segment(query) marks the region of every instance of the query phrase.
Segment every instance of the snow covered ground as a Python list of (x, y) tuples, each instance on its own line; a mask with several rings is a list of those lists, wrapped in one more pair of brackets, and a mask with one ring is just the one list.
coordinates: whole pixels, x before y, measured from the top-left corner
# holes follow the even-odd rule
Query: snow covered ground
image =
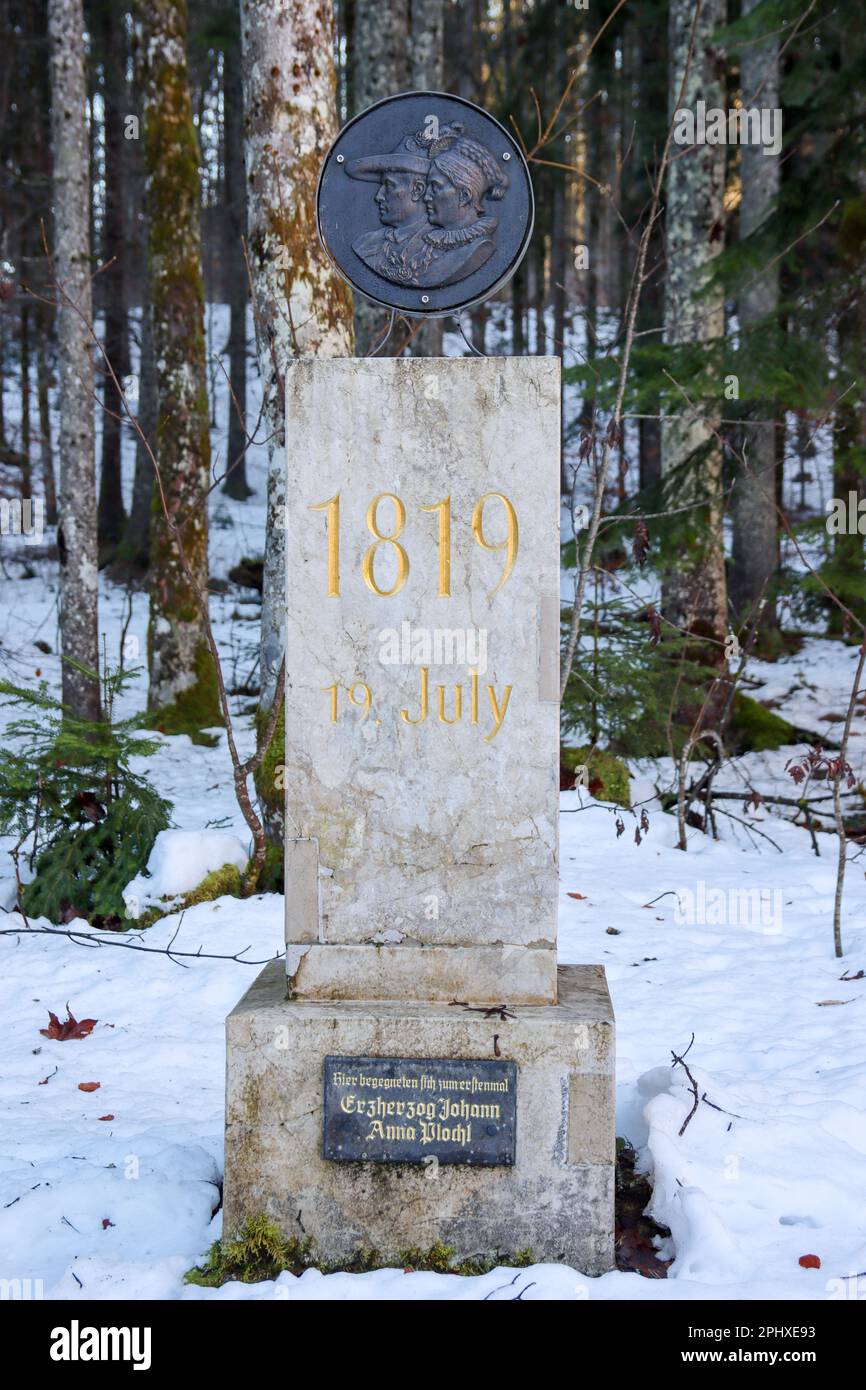
[[(635, 843), (637, 820), (578, 791), (562, 795), (560, 953), (562, 961), (605, 965), (617, 1019), (618, 1133), (631, 1139), (654, 1182), (652, 1215), (672, 1232), (663, 1254), (673, 1260), (666, 1281), (617, 1272), (593, 1280), (567, 1267), (546, 1265), (467, 1278), (390, 1270), (361, 1275), (284, 1275), (275, 1283), (209, 1290), (183, 1285), (183, 1275), (220, 1233), (225, 1016), (249, 984), (257, 966), (282, 948), (282, 900), (273, 895), (203, 904), (186, 912), (174, 945), (178, 951), (230, 954), (246, 950), (247, 964), (211, 959), (173, 963), (163, 955), (127, 950), (128, 938), (108, 933), (101, 949), (22, 932), (0, 937), (0, 1015), (3, 1031), (0, 1077), (0, 1279), (37, 1279), (46, 1299), (501, 1299), (824, 1299), (866, 1297), (866, 1214), (863, 1197), (866, 1125), (866, 978), (841, 980), (866, 968), (866, 883), (861, 860), (849, 864), (843, 917), (844, 961), (831, 953), (835, 840), (820, 834), (817, 858), (809, 835), (766, 808), (721, 825), (719, 842), (691, 831), (688, 854), (675, 849), (675, 824), (654, 798), (670, 771), (661, 763), (634, 765), (633, 798), (646, 806), (650, 829)], [(167, 737), (147, 767), (160, 791), (174, 801), (173, 828), (247, 838), (233, 794), (224, 736), (214, 749)], [(816, 637), (795, 657), (749, 668), (759, 695), (802, 728), (831, 731), (851, 685), (852, 651)], [(10, 565), (4, 580), (0, 640), (4, 671), (23, 681), (57, 680), (56, 574), (50, 561), (36, 559), (32, 579)], [(211, 542), (214, 573), (223, 577), (242, 554), (260, 553), (264, 484), (263, 451), (251, 451), (250, 474), (258, 495), (243, 505), (213, 496)], [(240, 684), (256, 663), (257, 610), (235, 589), (212, 599), (218, 637)], [(783, 765), (800, 747), (745, 758), (718, 780), (719, 787), (792, 790)], [(40, 1036), (50, 1010), (64, 1018), (67, 1001), (75, 1017), (97, 1019), (90, 1036), (61, 1043)], [(105, 584), (100, 613), (110, 655), (118, 652), (127, 596)], [(146, 600), (134, 595), (126, 664), (145, 655)], [(179, 930), (177, 915), (151, 927), (139, 944), (163, 948)], [(9, 910), (14, 896), (10, 862), (0, 844), (0, 905)], [(858, 776), (866, 776), (863, 718), (857, 718), (850, 755)], [(690, 1046), (686, 1061), (701, 1099), (682, 1135), (694, 1099), (689, 1076), (671, 1058)], [(160, 882), (170, 891), (177, 857), (165, 852)], [(131, 708), (144, 703), (141, 681), (127, 696)], [(802, 1268), (803, 1255), (817, 1255), (821, 1268)], [(247, 720), (241, 719), (242, 746), (251, 739)]]
[[(761, 823), (783, 852), (765, 842), (712, 841), (693, 831), (686, 855), (675, 849), (675, 823), (649, 800), (649, 832), (635, 844), (633, 818), (625, 813), (626, 833), (616, 836), (616, 812), (579, 792), (564, 793), (562, 819), (561, 959), (604, 964), (618, 1017), (618, 1133), (629, 1137), (654, 1175), (653, 1216), (672, 1230), (667, 1281), (616, 1272), (593, 1281), (566, 1267), (543, 1266), (472, 1279), (393, 1271), (364, 1275), (283, 1275), (276, 1285), (230, 1285), (217, 1292), (184, 1286), (181, 1278), (219, 1233), (224, 1065), (223, 1019), (251, 979), (255, 967), (219, 960), (174, 963), (126, 949), (116, 934), (102, 950), (22, 933), (0, 939), (4, 1067), (0, 1081), (0, 1277), (41, 1279), (46, 1298), (826, 1298), (866, 1294), (866, 1215), (861, 1174), (866, 1156), (866, 980), (840, 981), (866, 965), (866, 884), (857, 863), (850, 867), (843, 923), (846, 957), (832, 957), (833, 841), (822, 835), (817, 859), (807, 832), (763, 811)], [(273, 895), (199, 905), (185, 914), (176, 949), (229, 954), (247, 948), (247, 958), (258, 963), (282, 949), (282, 901)], [(233, 834), (243, 833), (231, 802), (225, 748), (194, 749), (185, 738), (167, 739), (156, 761), (159, 786), (176, 798), (174, 820), (187, 831), (213, 818), (215, 799)], [(53, 1043), (38, 1032), (68, 1001), (74, 1016), (98, 1021), (87, 1039)], [(696, 1035), (686, 1061), (705, 1099), (680, 1137), (694, 1098), (683, 1067), (671, 1067), (671, 1051), (681, 1054)], [(157, 923), (143, 943), (161, 948), (174, 936), (177, 915)], [(725, 894), (700, 914), (700, 885)], [(645, 776), (633, 790), (642, 800), (653, 790)], [(799, 1266), (800, 1256), (816, 1254), (820, 1270)]]

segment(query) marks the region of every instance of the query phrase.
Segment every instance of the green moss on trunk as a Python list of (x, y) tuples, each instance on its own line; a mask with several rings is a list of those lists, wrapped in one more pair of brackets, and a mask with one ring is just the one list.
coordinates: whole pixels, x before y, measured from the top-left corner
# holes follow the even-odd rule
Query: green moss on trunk
[[(263, 811), (264, 821), (273, 843), (282, 842), (283, 834), (285, 791), (285, 703), (283, 702), (270, 745), (255, 776), (256, 791)], [(261, 735), (269, 717), (269, 711), (259, 709), (256, 716), (257, 732)]]
[(217, 739), (203, 734), (202, 730), (216, 726), (222, 726), (224, 722), (219, 701), (217, 677), (210, 649), (203, 642), (196, 650), (193, 668), (194, 679), (190, 685), (181, 690), (171, 702), (161, 707), (150, 706), (147, 715), (146, 726), (166, 734), (188, 734), (194, 742), (214, 747)]
[(161, 484), (154, 489), (150, 536), (151, 611), (148, 636), (149, 706), (153, 724), (170, 732), (190, 732), (222, 721), (216, 696), (216, 680), (205, 639), (200, 594), (206, 595), (208, 572), (207, 537), (207, 497), (210, 480), (210, 453), (200, 229), (200, 153), (192, 112), (186, 54), (186, 0), (150, 0), (141, 7), (144, 63), (144, 158), (147, 180), (149, 297), (151, 306), (157, 401), (155, 453)]

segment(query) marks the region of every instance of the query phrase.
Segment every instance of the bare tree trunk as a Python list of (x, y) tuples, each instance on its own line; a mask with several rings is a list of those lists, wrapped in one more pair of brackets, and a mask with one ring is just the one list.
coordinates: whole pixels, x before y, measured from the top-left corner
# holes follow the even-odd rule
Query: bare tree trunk
[(30, 309), (25, 301), (20, 310), (20, 337), (19, 341), (20, 357), (21, 432), (20, 444), (21, 472), (20, 490), (22, 497), (31, 497), (31, 472), (30, 468), (31, 434), (30, 345)]
[(41, 311), (38, 316), (37, 359), (37, 383), (42, 484), (45, 498), (46, 519), (49, 524), (57, 523), (57, 501), (53, 459), (49, 393), (50, 379), (48, 351), (49, 318), (47, 313)]
[[(623, 128), (623, 142), (631, 151), (625, 170), (629, 198), (626, 220), (631, 227), (642, 223), (667, 130), (667, 50), (666, 17), (662, 6), (654, 6), (647, 15), (635, 15), (627, 22), (625, 31), (624, 80), (631, 102), (627, 104)], [(658, 219), (652, 233), (648, 250), (646, 277), (641, 292), (637, 314), (639, 340), (644, 349), (658, 346), (662, 340), (664, 312), (664, 293), (662, 220)], [(638, 423), (639, 451), (639, 485), (642, 490), (657, 487), (661, 477), (661, 421), (657, 418), (641, 418)], [(623, 284), (627, 290), (629, 268), (626, 263), (629, 253), (626, 249)]]
[(58, 336), (60, 391), (60, 521), (58, 539), (60, 563), (60, 619), (63, 701), (77, 717), (94, 720), (100, 716), (100, 694), (98, 682), (67, 663), (71, 659), (97, 672), (99, 668), (98, 627), (98, 589), (92, 357), (90, 339), (92, 315), (89, 222), (90, 210), (90, 178), (82, 0), (49, 0), (54, 176), (55, 277), (60, 289)]
[(526, 269), (527, 257), (520, 263), (511, 280), (511, 337), (512, 355), (521, 356), (526, 352), (524, 319), (526, 304)]
[(535, 319), (534, 352), (538, 355), (546, 355), (546, 328), (545, 319), (546, 297), (546, 271), (545, 238), (536, 233), (533, 259), (534, 279), (534, 315)]
[[(776, 491), (777, 427), (772, 423), (745, 424), (741, 441), (746, 466), (739, 471), (732, 494), (733, 540), (729, 585), (733, 609), (741, 622), (753, 617), (763, 593), (767, 590), (760, 623), (763, 634), (777, 627), (775, 604), (769, 586), (779, 561)], [(765, 220), (780, 190), (780, 158), (760, 145), (744, 144), (741, 149), (740, 237), (744, 239), (758, 229)], [(774, 37), (765, 44), (745, 46), (741, 59), (742, 105), (775, 108), (779, 105), (779, 42)], [(778, 266), (772, 266), (753, 277), (739, 298), (739, 321), (744, 334), (764, 323), (771, 333), (775, 326), (779, 297)], [(743, 15), (749, 14), (760, 0), (743, 0)], [(758, 406), (758, 413), (766, 414), (767, 406)]]
[[(149, 567), (150, 529), (154, 482), (153, 466), (140, 436), (137, 432), (132, 499), (119, 557), (135, 573), (143, 575)], [(155, 441), (157, 420), (157, 403), (151, 315), (149, 307), (146, 303), (142, 308), (137, 419), (147, 441)]]
[[(439, 91), (444, 90), (444, 0), (411, 0), (411, 30), (410, 35), (411, 85), (414, 90)], [(411, 351), (413, 356), (438, 357), (443, 356), (443, 319), (434, 319), (426, 322), (412, 340)]]
[[(143, 140), (127, 142), (127, 189), (130, 199), (126, 209), (130, 244), (134, 246), (134, 257), (129, 263), (128, 287), (130, 291), (134, 270), (141, 308), (138, 330), (138, 387), (137, 420), (147, 441), (156, 445), (157, 407), (148, 261), (149, 225), (146, 208), (146, 178), (142, 146)], [(111, 575), (121, 582), (146, 575), (149, 565), (149, 535), (154, 486), (154, 469), (140, 432), (135, 430), (136, 446), (132, 498), (122, 540), (118, 548)], [(129, 93), (131, 113), (137, 116), (143, 127), (142, 91), (144, 82), (141, 26), (137, 25), (133, 34), (132, 53), (134, 64), (134, 78)]]
[(478, 36), (477, 25), (477, 10), (475, 0), (459, 0), (451, 9), (451, 23), (454, 61), (453, 70), (456, 74), (456, 93), (465, 100), (477, 101), (477, 65), (476, 60)]
[(0, 449), (6, 448), (5, 403), (3, 385), (6, 380), (6, 325), (5, 316), (0, 315)]
[[(691, 514), (691, 546), (665, 581), (663, 595), (664, 612), (669, 621), (700, 636), (723, 644), (726, 631), (726, 591), (722, 525), (722, 455), (712, 431), (719, 419), (701, 405), (693, 411), (681, 396), (674, 407), (677, 417), (664, 420), (662, 435), (662, 468), (665, 479), (697, 455), (701, 461), (679, 482), (678, 502), (703, 501)], [(711, 354), (724, 336), (724, 301), (720, 292), (711, 298), (701, 294), (711, 263), (723, 245), (723, 195), (725, 171), (725, 147), (719, 144), (679, 148), (669, 167), (667, 188), (665, 338), (669, 344), (701, 343)], [(714, 32), (726, 22), (726, 0), (705, 0), (697, 10), (691, 0), (671, 0), (669, 38), (671, 72), (670, 115), (678, 108), (695, 110), (698, 99), (706, 100), (707, 109), (726, 107), (723, 56), (712, 40)], [(701, 652), (707, 662), (722, 661), (719, 647)]]
[(441, 91), (444, 79), (444, 0), (411, 0), (411, 73), (412, 87), (418, 90)]
[[(866, 422), (861, 385), (857, 385), (837, 403), (834, 415), (833, 448), (833, 495), (847, 503), (852, 495), (856, 498), (858, 509), (866, 493), (864, 478), (864, 459), (866, 455)], [(832, 536), (832, 558), (829, 572), (835, 581), (834, 586), (857, 619), (866, 623), (866, 606), (861, 591), (864, 557), (864, 537), (857, 526), (848, 526)], [(847, 387), (850, 382), (862, 383), (866, 374), (866, 300), (856, 297), (848, 303), (838, 317), (838, 347), (841, 379)], [(832, 634), (855, 637), (857, 630), (852, 630), (848, 618), (834, 603), (828, 611), (828, 629)]]
[(225, 171), (227, 211), (227, 236), (226, 259), (230, 314), (229, 351), (230, 402), (227, 465), (228, 471), (223, 487), (224, 493), (238, 500), (245, 500), (252, 492), (247, 482), (245, 459), (247, 445), (245, 415), (246, 399), (248, 275), (244, 250), (246, 227), (245, 175), (243, 141), (243, 93), (239, 36), (238, 40), (227, 45), (224, 51)]
[(181, 529), (192, 581), (188, 578), (162, 505), (153, 505), (150, 533), (151, 574), (148, 649), (150, 723), (166, 731), (191, 733), (222, 722), (216, 675), (195, 590), (207, 588), (207, 495), (210, 482), (210, 450), (203, 319), (204, 295), (201, 265), (199, 148), (192, 115), (187, 65), (185, 0), (148, 0), (142, 4), (145, 160), (149, 227), (149, 275), (158, 412), (156, 453), (169, 516)]
[[(104, 80), (105, 204), (103, 229), (102, 282), (104, 313), (104, 348), (117, 376), (122, 381), (130, 370), (126, 294), (125, 174), (123, 123), (126, 105), (125, 99), (126, 35), (124, 17), (111, 2), (101, 5), (100, 23)], [(111, 559), (123, 532), (125, 520), (121, 483), (122, 412), (119, 393), (109, 373), (104, 373), (103, 387), (102, 441), (98, 507), (98, 537), (101, 563)]]
[[(299, 355), (350, 356), (353, 351), (351, 298), (342, 281), (335, 275), (319, 243), (315, 225), (315, 194), (321, 161), (337, 130), (332, 9), (324, 0), (241, 0), (242, 64), (246, 136), (249, 248), (259, 364), (270, 443), (262, 608), (260, 726), (264, 726), (273, 704), (284, 651), (285, 581), (286, 434), (291, 448), (305, 448), (304, 440), (293, 440), (291, 420), (285, 422), (283, 381), (288, 362)], [(278, 839), (282, 829), (282, 794), (276, 791), (266, 760), (256, 780), (270, 839)], [(296, 91), (295, 69), (305, 74), (303, 91)], [(274, 747), (281, 745), (278, 724)]]
[[(390, 0), (384, 5), (381, 0), (354, 0), (354, 99), (357, 113), (376, 102), (407, 88), (409, 75), (408, 43), (409, 35), (409, 13), (408, 0)], [(359, 293), (355, 300), (355, 345), (358, 357), (365, 355), (386, 329), (389, 314)], [(383, 350), (387, 356), (393, 345), (389, 342)]]

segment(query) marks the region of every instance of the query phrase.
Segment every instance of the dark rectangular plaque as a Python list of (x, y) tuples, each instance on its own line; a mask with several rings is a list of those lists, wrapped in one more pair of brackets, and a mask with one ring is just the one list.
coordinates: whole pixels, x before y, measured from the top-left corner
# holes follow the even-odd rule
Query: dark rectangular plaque
[(432, 1162), (478, 1166), (513, 1165), (515, 1160), (517, 1068), (515, 1062), (479, 1059), (351, 1057), (326, 1056), (324, 1064), (323, 1158), (331, 1160), (422, 1164)]

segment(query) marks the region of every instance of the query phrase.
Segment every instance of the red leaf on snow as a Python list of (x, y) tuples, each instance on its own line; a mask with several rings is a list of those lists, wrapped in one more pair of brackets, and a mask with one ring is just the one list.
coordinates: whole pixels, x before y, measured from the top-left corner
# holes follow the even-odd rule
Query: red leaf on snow
[(106, 1229), (115, 1225), (109, 1218), (102, 1218), (102, 1228)]
[(116, 1117), (112, 1114), (106, 1114), (97, 1118), (101, 1121), (113, 1121)]
[(578, 900), (585, 900), (586, 896), (581, 893), (577, 892), (570, 892), (566, 895), (572, 898)]
[(91, 1082), (79, 1083), (78, 1088), (81, 1091), (89, 1093), (95, 1091), (101, 1087), (101, 1083), (97, 1081), (98, 1082)]
[(90, 1034), (97, 1021), (96, 1019), (85, 1019), (78, 1021), (72, 1015), (67, 1002), (67, 1018), (62, 1024), (57, 1016), (49, 1010), (49, 1028), (40, 1029), (40, 1034), (52, 1040), (65, 1041), (73, 1038), (78, 1039), (84, 1038)]
[(806, 1268), (813, 1268), (817, 1269), (821, 1267), (821, 1262), (819, 1256), (812, 1254), (807, 1254), (800, 1257), (798, 1262), (801, 1267)]

